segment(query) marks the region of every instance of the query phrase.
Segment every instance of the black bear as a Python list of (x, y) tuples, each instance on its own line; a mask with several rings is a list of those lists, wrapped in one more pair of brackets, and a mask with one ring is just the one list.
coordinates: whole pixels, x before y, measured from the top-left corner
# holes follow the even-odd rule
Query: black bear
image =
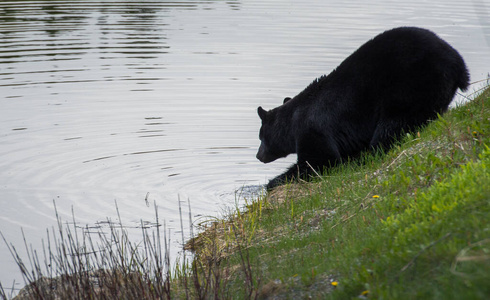
[(261, 162), (268, 163), (292, 153), (297, 153), (297, 163), (268, 183), (267, 188), (271, 189), (299, 177), (306, 179), (313, 174), (335, 165), (349, 157), (357, 157), (362, 151), (378, 148), (388, 149), (401, 134), (417, 128), (446, 111), (457, 89), (466, 90), (469, 85), (469, 74), (463, 59), (457, 51), (431, 31), (425, 29), (412, 27), (402, 27), (385, 31), (367, 42), (347, 58), (332, 72), (315, 80), (294, 98), (286, 98), (281, 106), (268, 111), (258, 106), (258, 114), (262, 122), (259, 135), (261, 142), (257, 155)]

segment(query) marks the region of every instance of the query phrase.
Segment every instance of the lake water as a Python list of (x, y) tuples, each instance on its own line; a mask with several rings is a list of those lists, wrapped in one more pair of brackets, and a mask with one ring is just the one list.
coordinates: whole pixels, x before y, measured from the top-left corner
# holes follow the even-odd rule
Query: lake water
[[(255, 109), (259, 104), (268, 109), (279, 105), (285, 96), (294, 96), (315, 78), (332, 70), (349, 54), (371, 37), (387, 29), (400, 26), (420, 26), (433, 30), (460, 51), (468, 65), (473, 81), (486, 79), (490, 68), (490, 4), (484, 1), (444, 0), (422, 1), (283, 1), (271, 0), (226, 1), (0, 1), (0, 230), (8, 241), (22, 249), (21, 227), (34, 247), (39, 247), (47, 229), (55, 224), (53, 199), (63, 220), (71, 220), (72, 207), (79, 224), (97, 225), (109, 218), (117, 221), (116, 200), (122, 221), (137, 239), (140, 220), (154, 220), (153, 202), (158, 205), (160, 218), (168, 222), (173, 239), (171, 255), (177, 255), (180, 238), (178, 199), (190, 199), (194, 221), (201, 216), (218, 216), (229, 207), (240, 205), (273, 176), (284, 170), (295, 158), (288, 158), (265, 166), (255, 159), (260, 122)], [(12, 281), (21, 282), (21, 277), (5, 245), (0, 241), (0, 281), (5, 286), (12, 286)], [(184, 225), (188, 213), (184, 205)], [(247, 191), (236, 193), (245, 186)], [(474, 84), (472, 91), (482, 85)]]

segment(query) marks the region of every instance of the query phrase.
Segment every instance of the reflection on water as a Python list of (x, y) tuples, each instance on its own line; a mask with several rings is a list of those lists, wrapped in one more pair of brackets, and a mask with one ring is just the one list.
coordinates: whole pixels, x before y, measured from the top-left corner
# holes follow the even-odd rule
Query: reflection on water
[[(178, 199), (190, 199), (194, 216), (216, 215), (229, 206), (260, 193), (260, 185), (285, 169), (294, 157), (265, 166), (255, 160), (259, 122), (256, 112), (258, 104), (270, 109), (278, 105), (284, 97), (294, 95), (315, 78), (329, 72), (362, 43), (385, 29), (406, 25), (422, 26), (434, 30), (461, 52), (469, 66), (473, 80), (484, 79), (489, 71), (490, 60), (488, 56), (490, 29), (485, 13), (488, 9), (482, 1), (414, 1), (404, 3), (382, 0), (374, 2), (350, 1), (177, 1), (85, 1), (0, 1), (0, 229), (9, 241), (21, 246), (20, 227), (25, 229), (27, 239), (37, 246), (47, 227), (54, 225), (53, 199), (62, 218), (70, 221), (72, 207), (80, 224), (98, 225), (116, 216), (114, 202), (117, 201), (122, 220), (130, 229), (155, 218), (151, 203), (157, 202), (160, 217), (167, 220), (173, 234), (179, 236)], [(4, 245), (0, 245), (0, 281), (8, 287), (17, 271)], [(171, 255), (177, 254), (179, 244), (175, 241)], [(140, 231), (134, 228), (133, 236), (136, 240)]]

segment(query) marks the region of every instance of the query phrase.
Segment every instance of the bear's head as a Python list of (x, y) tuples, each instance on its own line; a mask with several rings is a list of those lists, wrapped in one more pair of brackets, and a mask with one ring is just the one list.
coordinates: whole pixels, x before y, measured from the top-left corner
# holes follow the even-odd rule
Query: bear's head
[(268, 163), (280, 158), (285, 157), (292, 152), (287, 150), (289, 147), (284, 143), (285, 138), (284, 135), (284, 124), (279, 124), (275, 110), (267, 111), (260, 107), (258, 107), (258, 114), (262, 122), (259, 134), (259, 138), (261, 142), (257, 155), (256, 154), (257, 159), (264, 163)]

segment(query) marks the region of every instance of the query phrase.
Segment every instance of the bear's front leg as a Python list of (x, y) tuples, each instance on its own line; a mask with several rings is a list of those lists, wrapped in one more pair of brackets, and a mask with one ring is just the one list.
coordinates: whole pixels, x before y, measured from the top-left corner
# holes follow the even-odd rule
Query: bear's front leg
[(328, 138), (318, 133), (310, 132), (302, 137), (297, 146), (298, 162), (292, 166), (284, 173), (274, 178), (268, 183), (267, 188), (269, 190), (292, 181), (296, 181), (300, 178), (308, 181), (311, 177), (322, 173), (324, 169), (332, 167), (341, 161), (341, 157), (335, 142), (330, 138)]
[(267, 185), (267, 190), (269, 191), (278, 186), (286, 184), (297, 180), (299, 172), (299, 169), (298, 164), (294, 164), (284, 173), (276, 177), (269, 181)]
[(271, 190), (278, 186), (297, 181), (300, 179), (307, 181), (312, 177), (317, 175), (323, 171), (323, 166), (313, 163), (313, 165), (306, 161), (300, 161), (293, 165), (284, 173), (276, 177), (269, 181), (267, 185), (267, 190)]

